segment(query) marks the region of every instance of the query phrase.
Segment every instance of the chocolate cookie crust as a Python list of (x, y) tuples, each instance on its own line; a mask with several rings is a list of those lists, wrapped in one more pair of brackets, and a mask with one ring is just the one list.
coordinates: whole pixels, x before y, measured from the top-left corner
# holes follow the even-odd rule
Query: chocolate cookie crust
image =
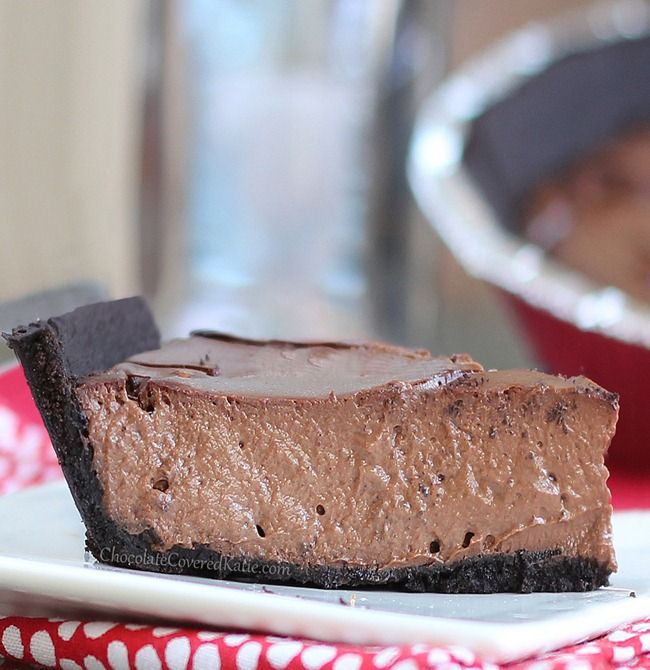
[[(509, 553), (471, 556), (443, 565), (432, 564), (381, 568), (351, 564), (311, 565), (265, 559), (257, 555), (228, 555), (200, 542), (191, 547), (176, 545), (160, 551), (161, 539), (151, 527), (137, 533), (130, 532), (107, 513), (103, 487), (94, 467), (87, 414), (82, 410), (76, 390), (81, 382), (143, 352), (160, 348), (159, 334), (145, 302), (138, 298), (90, 306), (46, 322), (16, 329), (6, 338), (24, 366), (27, 378), (52, 440), (75, 501), (87, 528), (87, 546), (98, 560), (115, 565), (158, 572), (191, 574), (210, 577), (313, 585), (325, 588), (376, 586), (421, 591), (461, 593), (589, 590), (606, 584), (612, 565), (589, 556), (567, 556), (556, 550), (535, 551), (519, 550)], [(616, 403), (613, 395), (607, 395), (605, 401)], [(562, 421), (562, 416), (552, 416), (553, 421)]]

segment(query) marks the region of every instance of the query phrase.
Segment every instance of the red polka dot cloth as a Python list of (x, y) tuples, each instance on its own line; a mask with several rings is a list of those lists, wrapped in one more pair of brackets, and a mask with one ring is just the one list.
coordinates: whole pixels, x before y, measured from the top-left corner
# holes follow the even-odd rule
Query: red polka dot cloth
[[(358, 647), (240, 632), (222, 632), (183, 628), (171, 628), (109, 622), (34, 618), (11, 615), (0, 617), (0, 670), (30, 666), (68, 670), (451, 670), (498, 670), (502, 667), (512, 670), (597, 670), (637, 668), (650, 668), (650, 618), (614, 631), (603, 637), (523, 662), (502, 666), (483, 661), (470, 651), (458, 646), (438, 647), (419, 645), (380, 647), (370, 646)], [(13, 367), (0, 373), (0, 493), (5, 493), (60, 477), (60, 472), (46, 434), (30, 396), (20, 369)], [(626, 506), (634, 506), (634, 501), (627, 499)]]
[(61, 472), (47, 434), (23, 376), (22, 369), (16, 366), (12, 366), (0, 373), (0, 494), (9, 493), (33, 485), (61, 477)]

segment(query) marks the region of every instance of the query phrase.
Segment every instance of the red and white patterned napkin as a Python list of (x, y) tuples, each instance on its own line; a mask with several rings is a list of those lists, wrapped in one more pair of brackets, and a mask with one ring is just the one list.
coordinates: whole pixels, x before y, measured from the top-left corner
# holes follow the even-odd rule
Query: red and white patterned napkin
[[(227, 632), (94, 621), (74, 621), (24, 617), (18, 614), (0, 617), (0, 670), (8, 670), (22, 664), (65, 670), (290, 670), (500, 670), (500, 666), (483, 661), (470, 651), (458, 646), (438, 647), (419, 645), (378, 647), (329, 644), (308, 640), (276, 637), (245, 632)], [(0, 493), (5, 493), (60, 477), (61, 473), (47, 436), (19, 368), (14, 367), (0, 374)], [(520, 663), (502, 666), (511, 670), (599, 670), (633, 668), (650, 668), (650, 611), (648, 619), (625, 627), (593, 641), (571, 647)]]
[(33, 485), (42, 483), (62, 476), (47, 433), (43, 425), (24, 378), (21, 367), (13, 366), (0, 374), (0, 494), (9, 493)]

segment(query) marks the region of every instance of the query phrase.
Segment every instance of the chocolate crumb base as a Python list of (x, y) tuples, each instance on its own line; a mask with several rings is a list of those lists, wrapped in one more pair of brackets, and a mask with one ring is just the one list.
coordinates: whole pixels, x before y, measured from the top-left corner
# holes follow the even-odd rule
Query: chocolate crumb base
[(79, 379), (108, 368), (138, 353), (160, 347), (160, 335), (146, 302), (138, 297), (84, 306), (62, 316), (18, 327), (3, 336), (22, 364), (25, 376), (50, 438), (70, 491), (88, 533), (94, 533), (106, 541), (105, 547), (123, 544), (128, 535), (106, 513), (103, 507), (104, 490), (93, 468), (93, 449), (88, 440), (88, 425), (86, 417), (80, 408), (75, 389)]
[(519, 593), (542, 592), (580, 592), (593, 590), (608, 585), (609, 569), (594, 559), (564, 556), (557, 551), (532, 552), (524, 550), (509, 554), (486, 555), (468, 558), (446, 565), (413, 566), (388, 569), (376, 569), (357, 566), (303, 566), (295, 564), (263, 560), (255, 557), (227, 557), (205, 546), (192, 548), (176, 547), (164, 553), (153, 551), (147, 542), (146, 533), (140, 536), (130, 536), (114, 528), (106, 539), (120, 540), (119, 544), (109, 545), (103, 542), (98, 545), (92, 535), (87, 537), (87, 547), (98, 561), (118, 567), (168, 574), (181, 574), (216, 579), (224, 579), (260, 583), (278, 583), (327, 589), (359, 589), (380, 588), (386, 590), (456, 594), (481, 594), (505, 592)]
[(160, 347), (160, 335), (146, 303), (140, 297), (81, 307), (66, 315), (15, 329), (4, 337), (18, 357), (52, 442), (74, 500), (87, 529), (87, 545), (92, 554), (103, 563), (163, 573), (316, 586), (322, 588), (351, 588), (376, 587), (424, 592), (473, 593), (592, 590), (608, 583), (609, 569), (594, 559), (564, 556), (554, 551), (486, 555), (465, 559), (450, 565), (405, 567), (381, 570), (355, 566), (305, 566), (268, 561), (255, 557), (227, 558), (204, 546), (192, 548), (177, 547), (163, 554), (152, 549), (158, 540), (152, 532), (130, 534), (106, 514), (103, 505), (103, 488), (93, 468), (93, 450), (87, 439), (89, 425), (76, 397), (75, 388), (79, 379), (111, 367), (135, 354)]

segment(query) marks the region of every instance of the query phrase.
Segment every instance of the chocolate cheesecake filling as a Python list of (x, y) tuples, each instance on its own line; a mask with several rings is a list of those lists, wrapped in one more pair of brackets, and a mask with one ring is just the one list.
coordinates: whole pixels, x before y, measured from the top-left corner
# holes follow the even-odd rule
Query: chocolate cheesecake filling
[(617, 569), (611, 539), (611, 507), (604, 456), (614, 432), (618, 409), (616, 397), (584, 378), (566, 379), (531, 371), (486, 371), (469, 357), (436, 358), (425, 352), (378, 344), (258, 342), (204, 332), (134, 356), (108, 370), (84, 377), (74, 389), (87, 425), (86, 445), (92, 449), (92, 465), (102, 489), (104, 513), (134, 536), (149, 532), (153, 551), (205, 547), (226, 557), (250, 557), (302, 566), (342, 566), (385, 571), (402, 568), (451, 566), (468, 559), (532, 551), (595, 562), (605, 574)]

